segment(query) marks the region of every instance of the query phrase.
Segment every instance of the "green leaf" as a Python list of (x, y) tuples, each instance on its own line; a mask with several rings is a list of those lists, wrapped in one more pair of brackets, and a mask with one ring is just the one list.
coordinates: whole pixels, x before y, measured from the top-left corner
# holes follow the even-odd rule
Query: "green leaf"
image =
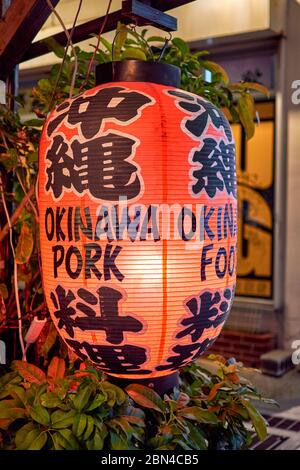
[(46, 381), (46, 376), (44, 372), (36, 366), (23, 361), (18, 360), (14, 360), (12, 364), (12, 369), (18, 371), (18, 372), (23, 378), (24, 379), (29, 382), (32, 383), (40, 384)]
[(88, 450), (101, 450), (103, 449), (105, 436), (102, 436), (99, 431), (100, 430), (96, 429), (92, 438), (87, 441), (86, 444)]
[(234, 91), (242, 91), (253, 90), (258, 92), (268, 97), (270, 96), (270, 91), (263, 85), (259, 83), (251, 82), (239, 82), (237, 83), (231, 84), (230, 83), (229, 88)]
[(102, 394), (97, 394), (95, 398), (91, 404), (87, 409), (87, 411), (92, 411), (98, 408), (106, 401), (106, 397)]
[(87, 415), (83, 414), (77, 414), (74, 418), (73, 426), (72, 427), (72, 431), (75, 436), (79, 438), (84, 432), (87, 424)]
[(24, 389), (24, 388), (21, 387), (13, 384), (8, 384), (7, 388), (10, 394), (21, 403), (24, 405), (26, 404), (26, 393)]
[(247, 139), (251, 139), (253, 136), (255, 131), (254, 116), (254, 99), (250, 93), (245, 93), (237, 100), (237, 111), (239, 115), (240, 120), (244, 128), (246, 133)]
[(31, 445), (33, 445), (35, 440), (38, 439), (41, 433), (40, 429), (38, 427), (34, 427), (32, 430), (27, 433), (22, 443), (20, 438), (19, 445), (17, 446), (17, 450), (28, 450)]
[(214, 74), (216, 74), (220, 75), (224, 83), (227, 84), (229, 83), (229, 78), (226, 72), (222, 66), (214, 62), (206, 60), (202, 61), (201, 60), (201, 65), (206, 69), (210, 71)]
[(147, 58), (145, 52), (141, 49), (134, 47), (127, 47), (122, 53), (122, 59), (132, 59), (144, 61), (147, 61)]
[[(112, 46), (110, 42), (103, 37), (101, 35), (100, 40), (100, 41), (111, 54), (112, 51)], [(96, 36), (98, 37), (97, 34)]]
[(27, 450), (41, 450), (45, 445), (47, 441), (48, 437), (46, 432), (44, 430), (43, 432), (39, 432), (39, 435), (36, 436), (28, 447)]
[(42, 425), (47, 426), (50, 424), (50, 416), (47, 410), (41, 406), (36, 406), (31, 409), (30, 414), (31, 418), (35, 421)]
[(198, 450), (206, 450), (207, 448), (207, 443), (205, 439), (200, 431), (196, 426), (191, 423), (187, 422), (186, 425), (187, 426), (189, 431), (188, 436), (188, 442), (186, 443), (190, 444), (193, 449)]
[(71, 410), (67, 412), (61, 410), (57, 410), (52, 413), (51, 417), (51, 421), (53, 428), (57, 429), (61, 429), (66, 428), (72, 425), (73, 424), (74, 416), (76, 415), (76, 411), (75, 410)]
[(71, 430), (67, 429), (61, 429), (59, 432), (60, 435), (62, 439), (61, 442), (63, 443), (63, 447), (67, 450), (77, 450), (79, 449), (79, 445), (78, 442), (73, 434)]
[(27, 158), (29, 163), (37, 163), (38, 161), (38, 153), (37, 151), (35, 152), (31, 152), (27, 154)]
[(0, 403), (0, 419), (9, 419), (14, 420), (22, 418), (26, 418), (27, 414), (25, 409), (19, 406), (17, 401), (15, 400), (2, 400)]
[(56, 394), (52, 392), (48, 392), (41, 395), (40, 399), (41, 405), (47, 408), (53, 408), (57, 407), (62, 404), (62, 401), (58, 398)]
[(17, 449), (19, 449), (23, 444), (28, 434), (28, 433), (34, 429), (38, 429), (36, 426), (33, 422), (29, 422), (20, 428), (17, 432), (15, 436), (15, 444)]
[(126, 396), (123, 390), (119, 387), (107, 381), (102, 381), (101, 386), (104, 392), (108, 395), (107, 402), (110, 405), (108, 406), (112, 406), (116, 403), (115, 402), (120, 405), (125, 402)]
[(249, 414), (249, 416), (257, 434), (257, 435), (261, 441), (265, 440), (267, 437), (267, 430), (266, 423), (264, 419), (257, 409), (256, 409), (250, 401), (242, 399), (241, 402), (245, 407), (247, 410)]
[(65, 450), (64, 445), (62, 444), (68, 445), (65, 440), (59, 433), (59, 431), (58, 431), (51, 435), (54, 446), (54, 450)]
[(193, 407), (188, 407), (180, 409), (177, 414), (188, 419), (194, 420), (201, 423), (214, 424), (218, 424), (219, 422), (217, 416), (213, 413), (196, 406), (191, 406)]
[(79, 389), (79, 390), (73, 400), (73, 406), (74, 406), (76, 410), (81, 411), (85, 408), (88, 403), (92, 393), (92, 390), (88, 387), (90, 386), (86, 386), (83, 388)]
[(112, 60), (119, 60), (121, 56), (121, 51), (124, 45), (127, 38), (128, 32), (129, 31), (126, 27), (126, 25), (125, 25), (120, 22), (118, 22), (115, 39), (114, 45), (113, 56)]
[(23, 264), (28, 262), (31, 256), (33, 249), (34, 242), (33, 240), (33, 236), (31, 228), (27, 223), (23, 223), (21, 228), (21, 232), (18, 241), (16, 249), (15, 259), (17, 264)]
[(246, 89), (256, 91), (268, 97), (270, 96), (270, 91), (264, 86), (258, 83), (248, 82), (243, 82), (243, 86), (244, 85)]
[(180, 38), (176, 37), (172, 39), (172, 41), (173, 45), (179, 49), (183, 56), (189, 54), (190, 50), (188, 44), (183, 40)]
[(88, 440), (90, 437), (93, 431), (94, 427), (94, 420), (91, 416), (87, 415), (86, 414), (87, 419), (87, 423), (85, 431), (83, 436), (83, 440)]
[(44, 44), (45, 44), (50, 52), (54, 52), (57, 57), (62, 58), (64, 57), (65, 50), (64, 47), (59, 44), (53, 37), (50, 37), (43, 40)]
[(115, 432), (111, 430), (110, 435), (110, 443), (111, 441), (110, 449), (115, 450), (128, 450), (130, 449), (130, 445), (128, 445), (128, 443), (127, 439), (123, 438)]
[(148, 387), (138, 384), (130, 384), (126, 389), (126, 391), (131, 398), (139, 405), (143, 407), (155, 410), (161, 413), (165, 410), (166, 406), (163, 401), (157, 393)]
[(23, 125), (27, 127), (38, 127), (38, 128), (42, 127), (44, 123), (44, 119), (39, 119), (35, 118), (23, 122)]
[(165, 42), (165, 38), (160, 36), (149, 36), (151, 37), (147, 38), (147, 42), (163, 42), (163, 43)]

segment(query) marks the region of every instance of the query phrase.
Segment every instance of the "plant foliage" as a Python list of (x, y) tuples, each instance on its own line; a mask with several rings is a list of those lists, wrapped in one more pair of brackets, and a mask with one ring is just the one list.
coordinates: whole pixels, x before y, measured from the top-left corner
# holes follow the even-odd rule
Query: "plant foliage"
[(0, 378), (0, 449), (32, 450), (46, 449), (55, 450), (74, 450), (78, 449), (95, 450), (107, 449), (118, 450), (136, 450), (140, 449), (165, 450), (173, 450), (242, 449), (248, 446), (254, 433), (262, 440), (266, 438), (266, 425), (263, 418), (253, 405), (252, 400), (263, 400), (256, 390), (244, 379), (240, 377), (240, 365), (234, 362), (228, 363), (221, 356), (210, 362), (212, 370), (204, 370), (197, 363), (182, 370), (180, 380), (180, 388), (161, 398), (154, 390), (139, 384), (131, 384), (124, 390), (109, 381), (105, 375), (88, 364), (82, 363), (79, 369), (73, 366), (67, 368), (63, 359), (54, 356), (49, 365), (46, 373), (35, 365), (15, 360), (12, 365), (12, 371)]

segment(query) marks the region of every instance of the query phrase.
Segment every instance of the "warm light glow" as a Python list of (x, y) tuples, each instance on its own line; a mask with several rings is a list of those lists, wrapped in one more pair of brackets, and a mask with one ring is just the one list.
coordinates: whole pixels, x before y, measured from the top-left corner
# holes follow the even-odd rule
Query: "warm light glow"
[(174, 88), (151, 83), (123, 82), (99, 86), (58, 107), (47, 119), (40, 145), (39, 203), (41, 218), (41, 247), (44, 284), (49, 310), (61, 336), (79, 357), (90, 359), (110, 374), (138, 379), (170, 374), (204, 352), (220, 332), (229, 313), (234, 295), (236, 258), (236, 187), (234, 143), (228, 122), (221, 112), (201, 98)]

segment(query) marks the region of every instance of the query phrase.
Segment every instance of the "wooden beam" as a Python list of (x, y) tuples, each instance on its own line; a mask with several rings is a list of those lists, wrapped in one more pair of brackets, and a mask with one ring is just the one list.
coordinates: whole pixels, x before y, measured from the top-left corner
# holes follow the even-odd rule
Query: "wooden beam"
[(177, 19), (174, 17), (165, 13), (163, 13), (161, 9), (153, 8), (147, 1), (147, 3), (137, 0), (122, 0), (122, 12), (125, 17), (128, 17), (138, 25), (149, 25), (154, 26), (167, 31), (176, 31), (177, 27)]
[[(0, 19), (0, 79), (6, 79), (13, 69), (21, 60), (24, 54), (48, 17), (51, 11), (45, 0), (13, 0), (11, 4), (5, 13), (3, 18)], [(52, 0), (53, 6), (56, 6), (59, 0)]]
[(151, 1), (151, 5), (153, 8), (157, 8), (158, 10), (165, 11), (179, 7), (195, 1), (197, 0), (174, 0), (170, 1), (160, 0), (153, 0)]
[[(76, 26), (73, 33), (73, 43), (77, 43), (89, 39), (92, 34), (98, 34), (101, 23), (104, 21), (104, 17), (100, 17), (89, 21), (83, 24)], [(162, 11), (166, 11), (195, 1), (196, 0), (173, 0), (169, 1), (161, 0), (144, 0), (144, 4), (151, 4), (152, 7), (157, 8)], [(41, 56), (49, 52), (49, 50), (43, 39), (32, 44), (31, 45), (21, 59), (22, 62)], [(122, 21), (125, 23), (131, 22), (130, 18), (123, 16), (121, 10), (108, 14), (108, 18), (103, 32), (105, 33), (116, 29), (118, 21)], [(67, 42), (67, 40), (64, 32), (60, 32), (52, 36), (60, 45), (65, 46)], [(148, 23), (146, 20), (144, 24)], [(70, 33), (71, 29), (68, 30)]]

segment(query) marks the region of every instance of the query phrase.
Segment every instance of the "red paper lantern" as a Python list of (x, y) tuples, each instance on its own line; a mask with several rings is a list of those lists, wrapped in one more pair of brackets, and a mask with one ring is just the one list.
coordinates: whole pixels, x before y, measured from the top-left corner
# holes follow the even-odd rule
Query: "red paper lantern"
[(109, 374), (124, 378), (145, 379), (166, 376), (201, 355), (218, 336), (230, 311), (233, 298), (236, 273), (236, 247), (237, 213), (235, 161), (235, 148), (229, 123), (221, 111), (203, 98), (171, 86), (154, 83), (150, 81), (122, 81), (103, 84), (59, 105), (47, 118), (40, 144), (39, 196), (41, 244), (44, 286), (48, 305), (53, 320), (66, 344), (81, 358), (88, 358)]

